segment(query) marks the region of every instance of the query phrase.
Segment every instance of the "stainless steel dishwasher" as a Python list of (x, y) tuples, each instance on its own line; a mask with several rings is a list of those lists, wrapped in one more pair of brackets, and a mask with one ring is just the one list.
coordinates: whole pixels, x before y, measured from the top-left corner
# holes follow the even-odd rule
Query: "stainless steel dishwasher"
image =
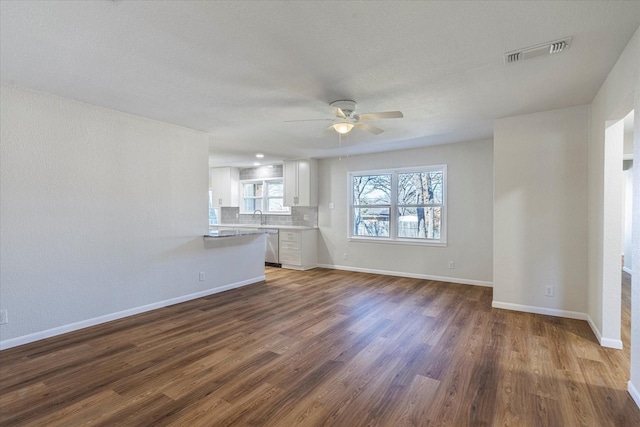
[(280, 267), (281, 265), (279, 262), (279, 229), (267, 229), (267, 239), (265, 257), (265, 264), (267, 265)]

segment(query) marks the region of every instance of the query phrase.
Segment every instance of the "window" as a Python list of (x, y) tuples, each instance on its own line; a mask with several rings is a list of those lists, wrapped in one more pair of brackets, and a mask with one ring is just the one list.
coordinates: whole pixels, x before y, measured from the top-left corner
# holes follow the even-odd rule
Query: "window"
[(446, 190), (446, 165), (419, 168), (365, 172), (354, 172), (349, 174), (350, 192), (349, 237), (356, 239), (434, 244), (446, 244), (445, 204)]
[(283, 179), (271, 179), (273, 180), (245, 181), (242, 185), (243, 192), (242, 213), (252, 213), (256, 210), (260, 210), (264, 213), (290, 213), (289, 207), (284, 206)]
[(209, 190), (209, 225), (214, 225), (218, 224), (219, 214), (219, 208), (213, 207), (213, 194), (212, 190)]

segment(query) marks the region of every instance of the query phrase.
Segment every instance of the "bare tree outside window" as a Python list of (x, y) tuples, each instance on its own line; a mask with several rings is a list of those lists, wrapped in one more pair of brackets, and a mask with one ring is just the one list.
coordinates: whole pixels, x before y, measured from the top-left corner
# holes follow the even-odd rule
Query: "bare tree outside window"
[(391, 208), (391, 175), (386, 175), (366, 175), (353, 177), (353, 195), (354, 217), (354, 235), (375, 237), (380, 236), (389, 237), (389, 216)]
[(426, 172), (402, 173), (398, 174), (398, 236), (405, 238), (415, 238), (440, 239), (440, 234), (443, 176), (442, 171)]
[(446, 165), (437, 167), (426, 167), (408, 171), (384, 171), (375, 173), (351, 174), (351, 213), (352, 237), (369, 237), (443, 242), (444, 204)]

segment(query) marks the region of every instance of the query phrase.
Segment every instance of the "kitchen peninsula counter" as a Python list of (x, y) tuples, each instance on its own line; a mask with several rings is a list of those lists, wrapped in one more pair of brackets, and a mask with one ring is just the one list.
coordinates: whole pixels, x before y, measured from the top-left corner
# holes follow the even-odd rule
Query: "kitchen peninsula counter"
[(235, 228), (242, 229), (260, 229), (258, 230), (267, 229), (290, 230), (304, 230), (317, 229), (317, 226), (305, 226), (283, 225), (279, 225), (269, 224), (265, 225), (255, 224), (246, 224), (228, 223), (220, 224), (210, 225), (210, 229), (231, 229)]
[(255, 235), (269, 234), (273, 232), (268, 229), (263, 229), (255, 227), (248, 228), (240, 227), (222, 227), (222, 229), (211, 229), (207, 235), (203, 235), (205, 239), (213, 238), (217, 239), (222, 238), (234, 238)]
[(283, 225), (233, 224), (222, 224), (210, 225), (210, 236), (205, 236), (205, 240), (213, 242), (235, 240), (234, 238), (245, 236), (266, 235), (265, 243), (266, 243), (264, 260), (268, 265), (277, 264), (285, 268), (304, 270), (315, 268), (317, 264), (317, 233), (318, 227)]

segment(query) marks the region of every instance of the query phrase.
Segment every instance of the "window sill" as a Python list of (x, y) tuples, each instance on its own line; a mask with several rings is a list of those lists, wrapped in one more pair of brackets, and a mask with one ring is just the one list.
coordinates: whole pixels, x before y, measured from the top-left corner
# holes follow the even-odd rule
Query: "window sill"
[(419, 241), (412, 239), (400, 239), (378, 238), (356, 237), (349, 237), (347, 241), (354, 242), (386, 244), (398, 245), (419, 246), (442, 247), (447, 247), (447, 242), (437, 241)]

